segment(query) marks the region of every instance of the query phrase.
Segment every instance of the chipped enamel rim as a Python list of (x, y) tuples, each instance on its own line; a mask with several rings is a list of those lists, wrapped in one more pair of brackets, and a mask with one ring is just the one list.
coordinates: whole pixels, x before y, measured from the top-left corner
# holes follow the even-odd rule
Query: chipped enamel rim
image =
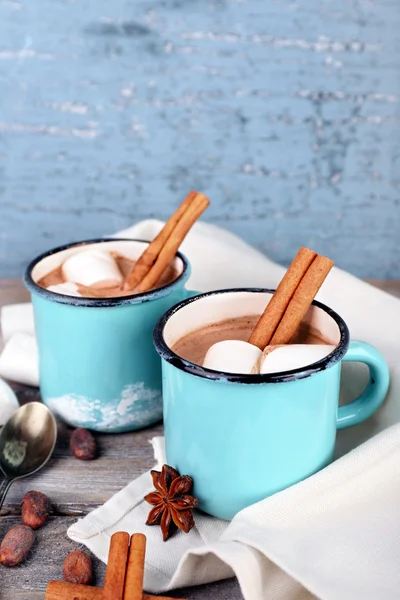
[(321, 302), (314, 300), (312, 304), (321, 309), (335, 321), (339, 329), (340, 335), (340, 341), (332, 352), (322, 359), (305, 367), (269, 374), (236, 374), (217, 371), (199, 366), (184, 359), (172, 351), (164, 339), (164, 329), (170, 317), (176, 313), (185, 306), (200, 299), (218, 294), (241, 292), (262, 293), (273, 294), (275, 290), (260, 288), (231, 288), (204, 293), (180, 302), (167, 311), (159, 320), (154, 329), (153, 335), (155, 348), (162, 359), (177, 368), (191, 374), (206, 379), (226, 383), (256, 384), (269, 383), (278, 383), (294, 381), (305, 378), (331, 367), (338, 363), (348, 351), (350, 339), (349, 330), (345, 322), (337, 313)]
[(137, 304), (157, 299), (168, 294), (179, 284), (183, 284), (188, 280), (191, 271), (189, 262), (185, 256), (178, 251), (174, 258), (178, 257), (182, 262), (183, 267), (182, 271), (175, 280), (161, 287), (151, 291), (114, 298), (89, 298), (66, 295), (50, 291), (38, 285), (32, 278), (32, 271), (37, 264), (49, 256), (73, 247), (83, 247), (97, 243), (130, 242), (138, 242), (149, 244), (148, 240), (133, 238), (96, 238), (72, 243), (57, 247), (38, 256), (31, 261), (25, 271), (23, 278), (24, 283), (31, 292), (49, 300), (63, 304), (78, 306), (93, 307), (104, 307)]

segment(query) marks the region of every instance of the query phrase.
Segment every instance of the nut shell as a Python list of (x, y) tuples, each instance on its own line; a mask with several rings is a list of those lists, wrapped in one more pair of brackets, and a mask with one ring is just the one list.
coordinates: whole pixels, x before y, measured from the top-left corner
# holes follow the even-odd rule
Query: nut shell
[(97, 446), (95, 440), (93, 436), (87, 429), (82, 428), (78, 428), (73, 431), (70, 440), (70, 448), (73, 454), (77, 459), (84, 460), (93, 460), (97, 455)]
[(49, 515), (50, 509), (50, 502), (48, 497), (43, 493), (32, 490), (25, 495), (22, 504), (22, 520), (25, 525), (34, 529), (36, 529), (44, 525)]
[(80, 550), (74, 550), (67, 555), (63, 565), (63, 574), (64, 580), (70, 583), (86, 585), (91, 584), (93, 575), (92, 568), (92, 562), (90, 556), (86, 553)]
[(7, 567), (14, 567), (24, 560), (28, 554), (35, 540), (35, 535), (32, 529), (24, 525), (18, 525), (7, 532), (0, 546), (0, 563)]

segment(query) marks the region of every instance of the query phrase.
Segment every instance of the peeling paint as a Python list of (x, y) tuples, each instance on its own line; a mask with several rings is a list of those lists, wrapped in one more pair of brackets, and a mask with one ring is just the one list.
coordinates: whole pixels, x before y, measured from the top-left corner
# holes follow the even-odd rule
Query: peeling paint
[(93, 139), (98, 136), (98, 132), (94, 130), (84, 129), (62, 129), (56, 126), (32, 125), (17, 123), (8, 123), (0, 122), (0, 133), (7, 132), (13, 132), (45, 135), (75, 137), (86, 139)]
[(204, 190), (213, 201), (206, 218), (231, 229), (280, 262), (288, 264), (300, 245), (308, 245), (333, 258), (338, 265), (364, 277), (400, 277), (400, 45), (400, 3), (394, 0), (323, 0), (266, 2), (262, 0), (210, 0), (188, 2), (184, 0), (138, 0), (134, 3), (118, 0), (113, 3), (58, 0), (0, 0), (0, 277), (18, 277), (31, 255), (62, 243), (125, 228), (138, 219), (155, 216), (166, 219), (190, 188)]
[(59, 110), (65, 112), (69, 112), (75, 114), (80, 114), (82, 115), (87, 113), (89, 109), (86, 105), (65, 101), (63, 102), (57, 102), (47, 103), (46, 106), (54, 110)]
[(50, 61), (55, 59), (54, 55), (46, 53), (40, 53), (33, 50), (27, 49), (23, 49), (14, 51), (8, 50), (0, 50), (0, 60), (4, 60), (25, 59), (32, 59), (32, 58), (41, 60)]

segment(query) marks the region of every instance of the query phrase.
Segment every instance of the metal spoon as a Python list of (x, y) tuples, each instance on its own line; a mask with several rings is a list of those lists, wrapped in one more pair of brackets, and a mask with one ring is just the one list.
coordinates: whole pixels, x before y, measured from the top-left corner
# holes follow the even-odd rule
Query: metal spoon
[(0, 510), (11, 484), (14, 480), (28, 476), (34, 473), (44, 466), (49, 459), (53, 451), (57, 436), (57, 427), (56, 422), (51, 412), (44, 404), (37, 402), (31, 402), (19, 408), (6, 422), (0, 433), (0, 469), (6, 477), (0, 484)]

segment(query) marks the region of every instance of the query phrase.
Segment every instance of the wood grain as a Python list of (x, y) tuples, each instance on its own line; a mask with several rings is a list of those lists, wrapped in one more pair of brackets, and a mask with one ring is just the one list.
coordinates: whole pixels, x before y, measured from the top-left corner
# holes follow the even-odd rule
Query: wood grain
[[(62, 564), (67, 554), (74, 549), (78, 548), (87, 549), (69, 540), (66, 534), (68, 528), (76, 519), (72, 517), (51, 517), (45, 527), (36, 531), (36, 541), (27, 560), (17, 567), (13, 568), (0, 567), (0, 600), (44, 600), (44, 593), (49, 580), (62, 580)], [(209, 599), (228, 600), (241, 600), (242, 596), (236, 581), (232, 579), (216, 583), (168, 592), (168, 596), (193, 600), (205, 600)], [(94, 585), (103, 586), (106, 568), (104, 564), (92, 556), (94, 568)], [(0, 518), (0, 540), (9, 529), (20, 523), (18, 516)]]
[[(24, 494), (31, 489), (37, 489), (50, 496), (56, 515), (83, 515), (90, 509), (103, 503), (132, 480), (147, 470), (153, 463), (153, 452), (148, 440), (157, 435), (162, 435), (162, 425), (129, 434), (95, 434), (99, 449), (99, 458), (89, 463), (75, 459), (71, 454), (69, 448), (69, 438), (71, 429), (59, 421), (59, 434), (56, 447), (48, 466), (33, 477), (15, 481), (11, 487), (4, 505), (1, 514), (19, 514), (19, 505)], [(76, 481), (87, 481), (85, 486), (76, 486)], [(22, 399), (27, 397), (23, 394), (18, 394)]]
[(87, 2), (80, 0), (0, 0), (0, 205), (0, 276), (18, 277), (31, 256), (58, 244), (117, 231), (147, 216), (167, 217), (191, 188), (203, 190), (213, 201), (206, 218), (245, 237), (277, 261), (288, 264), (300, 245), (308, 246), (361, 277), (400, 278), (400, 246), (398, 242), (400, 211), (400, 93), (398, 32), (400, 28), (400, 3), (396, 0), (321, 0), (268, 2), (264, 0), (123, 0)]
[[(50, 579), (62, 579), (62, 566), (65, 556), (79, 546), (67, 538), (67, 529), (75, 520), (101, 504), (133, 479), (153, 466), (152, 450), (148, 440), (154, 436), (162, 434), (162, 424), (134, 433), (111, 435), (96, 435), (100, 451), (99, 458), (89, 463), (77, 460), (70, 455), (69, 444), (70, 428), (60, 423), (60, 432), (53, 458), (41, 472), (26, 479), (13, 483), (0, 516), (0, 540), (7, 530), (20, 522), (20, 503), (27, 490), (36, 489), (49, 495), (53, 508), (53, 514), (46, 526), (37, 531), (37, 541), (25, 563), (13, 569), (0, 567), (0, 600), (43, 600), (45, 587)], [(198, 600), (202, 599), (239, 600), (243, 597), (235, 579), (171, 592), (171, 596)], [(22, 284), (19, 280), (0, 281), (0, 306), (6, 303), (27, 299)], [(38, 389), (15, 384), (14, 388), (22, 402), (37, 399)], [(400, 282), (373, 281), (375, 285), (400, 297)], [(105, 566), (94, 558), (95, 585), (103, 585)], [(85, 486), (77, 485), (78, 481), (85, 481)]]

